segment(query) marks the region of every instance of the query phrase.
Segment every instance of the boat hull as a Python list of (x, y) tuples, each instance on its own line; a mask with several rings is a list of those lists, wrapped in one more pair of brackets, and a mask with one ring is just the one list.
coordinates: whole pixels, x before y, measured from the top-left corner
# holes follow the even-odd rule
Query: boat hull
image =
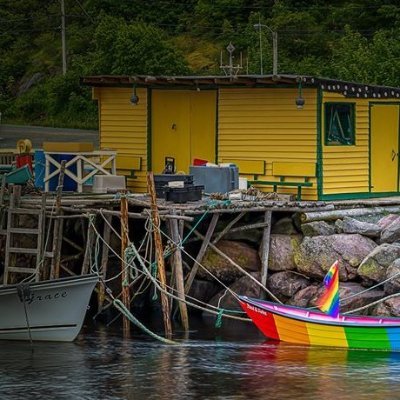
[(0, 287), (0, 340), (30, 340), (30, 335), (33, 341), (73, 341), (81, 329), (93, 289), (98, 281), (98, 277), (94, 275), (83, 276), (32, 283), (27, 286), (22, 296), (20, 285), (18, 294), (18, 285), (12, 285)]
[[(338, 347), (356, 349), (368, 349), (392, 351), (400, 351), (400, 320), (391, 319), (387, 325), (384, 320), (370, 317), (359, 317), (359, 324), (356, 316), (352, 318), (350, 322), (341, 322), (340, 318), (336, 320), (329, 317), (319, 321), (308, 319), (305, 315), (309, 314), (306, 310), (293, 307), (280, 306), (279, 312), (274, 312), (273, 303), (253, 301), (241, 296), (240, 303), (243, 309), (263, 334), (270, 339), (304, 345)], [(300, 310), (307, 314), (296, 313), (296, 315), (289, 315), (293, 310)], [(316, 316), (317, 312), (312, 314)]]

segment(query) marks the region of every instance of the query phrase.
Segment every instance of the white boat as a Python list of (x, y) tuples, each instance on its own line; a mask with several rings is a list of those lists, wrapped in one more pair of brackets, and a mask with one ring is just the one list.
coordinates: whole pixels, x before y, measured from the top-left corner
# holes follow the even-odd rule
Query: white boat
[(82, 275), (84, 276), (71, 277), (39, 282), (0, 286), (0, 340), (62, 341), (74, 341), (82, 326), (92, 292), (98, 280), (98, 275)]

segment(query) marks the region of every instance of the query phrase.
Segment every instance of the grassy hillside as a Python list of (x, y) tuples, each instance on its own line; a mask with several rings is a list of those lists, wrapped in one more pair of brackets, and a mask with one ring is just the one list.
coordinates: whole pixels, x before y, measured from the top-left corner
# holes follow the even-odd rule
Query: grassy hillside
[[(235, 45), (238, 54), (242, 52), (250, 73), (258, 73), (260, 69), (259, 33), (253, 26), (260, 21), (278, 33), (279, 49), (279, 72), (310, 74), (400, 87), (400, 3), (396, 0), (330, 0), (148, 0), (65, 0), (67, 75), (62, 75), (61, 26), (61, 0), (44, 2), (39, 0), (0, 0), (0, 109), (2, 121), (63, 127), (96, 128), (97, 122), (96, 106), (90, 98), (90, 90), (79, 86), (79, 76), (93, 74), (219, 74), (219, 54), (231, 42)], [(262, 31), (264, 73), (272, 73), (271, 34), (265, 27)]]

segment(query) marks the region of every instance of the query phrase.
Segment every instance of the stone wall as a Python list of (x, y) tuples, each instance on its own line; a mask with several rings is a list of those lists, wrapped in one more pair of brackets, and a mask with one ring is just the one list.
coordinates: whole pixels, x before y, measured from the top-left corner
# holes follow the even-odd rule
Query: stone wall
[[(274, 222), (271, 231), (267, 288), (284, 303), (302, 307), (312, 307), (316, 305), (316, 301), (323, 291), (322, 279), (335, 260), (339, 261), (341, 312), (350, 311), (370, 304), (400, 291), (400, 216), (392, 214), (384, 216), (374, 215), (357, 219), (346, 217), (332, 222), (318, 221), (300, 224), (296, 218), (286, 216)], [(249, 278), (245, 276), (209, 248), (204, 259), (204, 265), (236, 293), (256, 297), (260, 296), (260, 288)], [(225, 240), (219, 243), (218, 247), (259, 280), (261, 265), (256, 246), (244, 238), (244, 240)], [(400, 296), (383, 301), (360, 312), (365, 314), (400, 316)], [(227, 309), (238, 308), (237, 300), (224, 289), (213, 297), (209, 302)], [(254, 233), (246, 232), (249, 237), (260, 237), (260, 230)], [(211, 276), (206, 277), (203, 273), (202, 279), (213, 280)]]

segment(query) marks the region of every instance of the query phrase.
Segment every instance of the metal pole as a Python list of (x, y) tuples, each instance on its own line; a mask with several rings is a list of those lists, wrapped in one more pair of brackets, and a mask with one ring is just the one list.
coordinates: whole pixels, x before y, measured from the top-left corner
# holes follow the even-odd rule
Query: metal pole
[(277, 32), (273, 31), (272, 30), (273, 48), (273, 74), (275, 77), (278, 73), (278, 37)]
[(62, 49), (62, 67), (63, 75), (65, 75), (67, 70), (66, 53), (66, 49), (65, 30), (66, 30), (65, 25), (65, 13), (64, 0), (61, 0), (61, 29)]

